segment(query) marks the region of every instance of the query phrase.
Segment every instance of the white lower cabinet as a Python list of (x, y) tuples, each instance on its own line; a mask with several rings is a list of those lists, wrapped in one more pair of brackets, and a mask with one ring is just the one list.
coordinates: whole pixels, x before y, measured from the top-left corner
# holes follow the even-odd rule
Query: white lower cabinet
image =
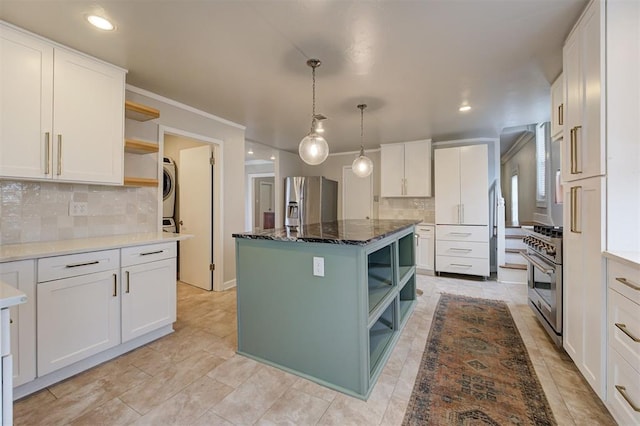
[(36, 312), (35, 291), (36, 285), (34, 260), (24, 260), (12, 262), (0, 263), (0, 280), (5, 283), (21, 291), (27, 295), (27, 302), (10, 308), (10, 324), (11, 352), (13, 359), (13, 385), (18, 386), (32, 380), (36, 377)]
[(168, 243), (122, 249), (122, 331), (122, 341), (124, 342), (145, 334), (162, 326), (172, 324), (176, 319), (176, 243)]
[(42, 376), (110, 348), (120, 343), (120, 307), (118, 270), (114, 269), (85, 275), (39, 283), (37, 287), (38, 309), (37, 307), (38, 375)]
[(640, 265), (624, 264), (609, 258), (607, 264), (608, 305), (607, 310), (608, 345), (607, 374), (607, 405), (616, 421), (622, 425), (635, 425), (640, 424), (640, 293)]
[(475, 275), (486, 277), (490, 276), (489, 263), (489, 244), (488, 240), (489, 234), (488, 226), (442, 225), (436, 225), (436, 263), (435, 261), (436, 272), (442, 272)]
[(434, 271), (435, 265), (435, 226), (420, 224), (416, 226), (416, 232), (415, 236), (416, 240), (416, 265), (418, 268), (430, 271)]

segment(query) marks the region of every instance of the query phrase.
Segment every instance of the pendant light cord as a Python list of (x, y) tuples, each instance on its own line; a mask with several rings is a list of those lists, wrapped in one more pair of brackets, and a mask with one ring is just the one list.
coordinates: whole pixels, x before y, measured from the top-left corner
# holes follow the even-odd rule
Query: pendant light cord
[(316, 66), (312, 66), (312, 114), (311, 127), (310, 132), (314, 132), (314, 125), (316, 120), (315, 115), (315, 76)]
[(361, 112), (361, 135), (360, 156), (364, 156), (363, 139), (363, 119), (364, 109), (368, 106), (365, 104), (360, 104), (356, 107), (359, 108)]

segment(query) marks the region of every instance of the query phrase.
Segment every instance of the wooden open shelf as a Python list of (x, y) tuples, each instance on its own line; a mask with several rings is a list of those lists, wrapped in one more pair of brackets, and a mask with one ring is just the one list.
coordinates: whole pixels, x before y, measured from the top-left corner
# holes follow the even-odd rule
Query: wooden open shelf
[(135, 186), (139, 187), (143, 186), (147, 186), (151, 187), (156, 186), (159, 184), (158, 179), (145, 178), (133, 177), (125, 177), (124, 180), (124, 185), (127, 186)]
[(125, 117), (131, 119), (138, 121), (146, 121), (154, 119), (159, 118), (160, 114), (160, 111), (154, 108), (127, 100), (125, 103)]
[(148, 142), (132, 139), (125, 139), (125, 152), (129, 153), (138, 154), (143, 154), (156, 153), (159, 151), (159, 147), (157, 143)]

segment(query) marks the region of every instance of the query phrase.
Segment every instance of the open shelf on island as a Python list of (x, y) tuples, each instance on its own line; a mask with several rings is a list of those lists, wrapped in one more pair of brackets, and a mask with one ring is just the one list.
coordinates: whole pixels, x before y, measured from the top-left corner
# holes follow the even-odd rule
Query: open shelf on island
[(132, 139), (125, 139), (125, 152), (135, 154), (146, 154), (155, 153), (159, 152), (159, 147), (157, 143), (143, 141)]
[(400, 324), (403, 324), (406, 320), (412, 306), (416, 299), (416, 287), (415, 274), (408, 279), (406, 284), (402, 288), (399, 293), (399, 312)]
[(370, 367), (370, 374), (372, 375), (376, 369), (393, 335), (397, 328), (394, 321), (395, 315), (395, 308), (396, 306), (395, 301), (390, 304), (380, 316), (377, 321), (373, 324), (369, 330)]
[(135, 187), (150, 186), (148, 187), (158, 186), (158, 179), (145, 178), (133, 177), (125, 177), (124, 180), (124, 185), (127, 186), (137, 186)]
[(399, 277), (398, 275), (399, 282), (403, 282), (405, 277), (411, 272), (415, 264), (414, 250), (415, 244), (414, 237), (414, 233), (409, 233), (399, 239), (397, 244), (398, 248), (398, 263)]
[(137, 121), (146, 121), (154, 119), (159, 118), (160, 114), (160, 111), (154, 108), (127, 100), (125, 103), (125, 117)]
[(392, 252), (393, 244), (383, 247), (378, 250), (373, 252), (368, 255), (367, 271), (368, 283), (368, 306), (370, 313), (380, 303), (391, 290), (394, 285), (392, 261)]

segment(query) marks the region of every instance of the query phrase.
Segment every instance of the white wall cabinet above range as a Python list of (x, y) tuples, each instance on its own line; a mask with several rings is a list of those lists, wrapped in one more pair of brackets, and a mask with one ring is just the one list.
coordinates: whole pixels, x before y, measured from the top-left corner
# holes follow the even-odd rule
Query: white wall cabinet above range
[(595, 1), (590, 4), (567, 40), (563, 50), (563, 62), (564, 70), (566, 124), (564, 128), (562, 160), (562, 177), (565, 182), (602, 175), (605, 173), (605, 143), (602, 105), (602, 101), (605, 97), (602, 79), (605, 75), (604, 69), (605, 65), (604, 16), (605, 2)]
[(431, 139), (427, 140), (381, 145), (381, 197), (431, 197)]
[(125, 70), (79, 53), (4, 23), (0, 23), (0, 101), (2, 105), (0, 109), (0, 176), (13, 178), (109, 184), (123, 184), (124, 96)]
[(553, 141), (563, 138), (564, 118), (565, 114), (564, 101), (564, 85), (563, 74), (561, 74), (553, 83), (551, 87), (551, 137)]

